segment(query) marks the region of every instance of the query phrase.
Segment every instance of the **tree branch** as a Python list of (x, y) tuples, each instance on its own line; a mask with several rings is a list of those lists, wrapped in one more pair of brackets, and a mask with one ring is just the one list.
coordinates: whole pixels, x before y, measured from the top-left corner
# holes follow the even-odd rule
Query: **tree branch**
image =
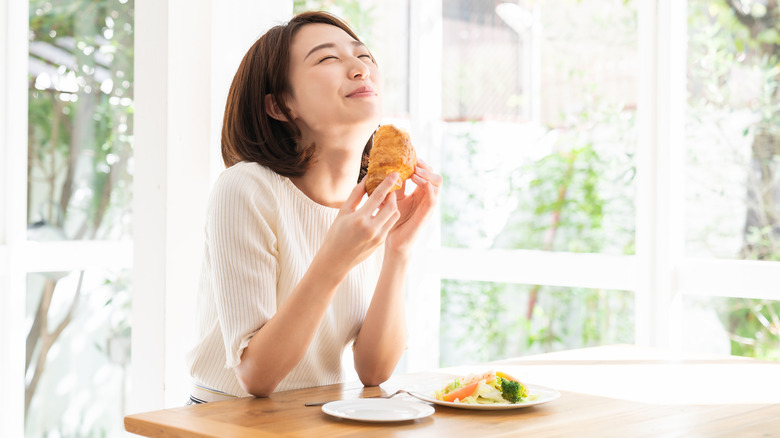
[[(778, 21), (780, 21), (780, 5), (777, 0), (768, 0), (765, 5), (766, 13), (760, 17), (756, 17), (749, 13), (745, 13), (745, 7), (741, 0), (726, 0), (727, 5), (732, 9), (738, 21), (746, 27), (749, 31), (751, 36), (755, 39), (761, 32), (777, 28)], [(769, 43), (762, 43), (765, 51), (775, 55), (780, 54), (780, 45)]]
[(74, 180), (78, 164), (79, 157), (81, 150), (82, 144), (87, 142), (87, 138), (91, 131), (90, 126), (93, 122), (92, 117), (95, 107), (95, 101), (94, 92), (89, 93), (84, 93), (79, 100), (80, 106), (73, 119), (72, 125), (69, 130), (70, 136), (70, 146), (67, 161), (67, 167), (65, 179), (63, 180), (60, 201), (60, 208), (62, 212), (66, 212), (70, 203), (74, 189)]
[(33, 123), (28, 123), (28, 151), (27, 174), (26, 210), (26, 214), (27, 222), (30, 223), (31, 213), (31, 204), (32, 182), (33, 166), (37, 160), (37, 155), (35, 152), (35, 144), (36, 140), (34, 127)]
[(67, 313), (63, 318), (56, 328), (51, 334), (54, 342), (60, 336), (63, 331), (72, 320), (74, 315), (77, 310), (80, 299), (81, 292), (83, 283), (84, 271), (85, 270), (81, 270), (79, 276), (77, 287)]
[[(47, 318), (43, 316), (40, 326), (40, 348), (32, 378), (29, 384), (26, 385), (25, 392), (25, 413), (29, 412), (30, 403), (42, 376), (45, 370), (46, 361), (49, 351), (67, 326), (72, 320), (77, 309), (80, 298), (83, 282), (84, 270), (80, 271), (77, 287), (67, 313), (57, 326), (53, 332), (48, 332), (47, 325)], [(46, 311), (47, 314), (49, 307), (57, 281), (47, 280), (47, 286), (44, 291), (44, 295), (41, 300), (47, 300)]]
[[(54, 95), (50, 95), (50, 99), (52, 104), (52, 125), (49, 152), (50, 160), (48, 172), (47, 172), (49, 191), (48, 200), (53, 201), (55, 197), (56, 165), (56, 157), (61, 113), (59, 101)], [(50, 223), (59, 225), (59, 221), (55, 221), (54, 217), (53, 206), (53, 202), (49, 202), (48, 207), (48, 214), (45, 219)]]
[[(40, 343), (40, 346), (31, 381), (25, 386), (25, 412), (29, 412), (29, 408), (32, 397), (38, 384), (45, 365), (46, 357), (51, 346), (49, 336), (47, 330), (48, 321), (47, 317), (53, 295), (57, 281), (47, 279), (43, 291), (39, 307), (43, 314), (40, 320), (34, 338), (37, 340), (33, 346)], [(28, 354), (30, 354), (29, 346), (30, 338), (28, 335)], [(27, 370), (29, 374), (29, 364)]]
[(56, 285), (55, 281), (47, 279), (44, 285), (44, 289), (41, 298), (39, 302), (34, 321), (28, 333), (26, 341), (26, 355), (25, 370), (28, 370), (31, 362), (35, 347), (45, 331), (45, 321), (51, 302), (53, 291)]
[[(544, 251), (550, 251), (553, 246), (555, 237), (560, 224), (561, 214), (568, 189), (571, 183), (574, 171), (574, 165), (577, 155), (572, 152), (568, 160), (568, 165), (561, 184), (558, 189), (558, 193), (552, 217), (552, 222), (546, 233), (543, 248)], [(540, 285), (534, 285), (529, 294), (526, 318), (531, 321), (540, 288)]]
[(741, 0), (725, 0), (729, 7), (730, 6), (734, 13), (736, 17), (741, 23), (747, 27), (752, 30), (756, 23), (756, 19), (751, 15), (743, 12), (745, 8)]

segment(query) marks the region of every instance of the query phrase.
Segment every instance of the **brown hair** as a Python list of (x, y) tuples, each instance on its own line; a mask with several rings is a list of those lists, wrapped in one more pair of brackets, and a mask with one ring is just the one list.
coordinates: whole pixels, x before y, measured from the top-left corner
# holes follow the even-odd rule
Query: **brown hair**
[[(304, 12), (292, 18), (288, 23), (274, 26), (258, 39), (247, 52), (240, 64), (233, 80), (228, 94), (223, 121), (221, 144), (222, 155), (225, 166), (229, 167), (241, 161), (257, 162), (284, 176), (302, 176), (309, 167), (314, 154), (314, 144), (308, 146), (300, 145), (301, 132), (293, 122), (276, 120), (266, 112), (265, 96), (269, 95), (286, 119), (293, 120), (284, 98), (292, 91), (289, 80), (290, 50), (294, 36), (300, 28), (308, 24), (320, 23), (336, 26), (359, 42), (358, 38), (345, 22), (327, 12)], [(364, 165), (372, 143), (370, 138), (365, 148), (361, 168), (361, 179), (365, 172)]]

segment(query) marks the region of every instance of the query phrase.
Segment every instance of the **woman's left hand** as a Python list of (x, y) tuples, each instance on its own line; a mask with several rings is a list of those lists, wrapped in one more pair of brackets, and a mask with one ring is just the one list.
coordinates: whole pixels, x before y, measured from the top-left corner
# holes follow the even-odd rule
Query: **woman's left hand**
[(389, 233), (386, 240), (387, 250), (408, 254), (420, 230), (432, 213), (438, 200), (438, 194), (443, 182), (442, 176), (434, 172), (428, 164), (418, 158), (414, 174), (410, 178), (417, 186), (411, 194), (405, 195), (406, 182), (402, 183), (402, 188), (396, 191), (398, 209), (401, 215), (399, 219)]

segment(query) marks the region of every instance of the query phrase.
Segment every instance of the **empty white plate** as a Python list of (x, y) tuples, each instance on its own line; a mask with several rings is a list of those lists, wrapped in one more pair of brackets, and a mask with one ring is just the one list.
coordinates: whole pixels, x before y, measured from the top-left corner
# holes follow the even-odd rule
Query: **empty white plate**
[(427, 417), (435, 412), (434, 408), (429, 405), (417, 402), (388, 399), (357, 399), (355, 400), (343, 400), (330, 402), (322, 406), (322, 411), (327, 414), (335, 417), (359, 421), (370, 422), (392, 422), (412, 420)]

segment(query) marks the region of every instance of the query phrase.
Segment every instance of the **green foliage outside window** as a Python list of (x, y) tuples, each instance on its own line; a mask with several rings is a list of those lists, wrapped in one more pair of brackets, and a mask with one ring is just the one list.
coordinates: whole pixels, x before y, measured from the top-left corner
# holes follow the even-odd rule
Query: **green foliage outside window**
[[(30, 41), (27, 213), (29, 240), (126, 240), (131, 234), (133, 104), (133, 0), (32, 0), (29, 5)], [(29, 274), (27, 284), (28, 317), (31, 322), (26, 341), (25, 411), (28, 436), (104, 436), (120, 434), (130, 345), (130, 294), (127, 273), (83, 271), (71, 274), (57, 273)], [(56, 394), (63, 386), (52, 376), (60, 376), (67, 382), (78, 382), (68, 394)], [(85, 369), (101, 370), (89, 381), (79, 380), (78, 374)], [(63, 351), (86, 342), (88, 352)], [(112, 403), (101, 403), (108, 391)], [(116, 379), (109, 388), (103, 379)]]
[[(518, 167), (514, 177), (501, 180), (494, 187), (511, 187), (511, 192), (501, 199), (518, 206), (501, 233), (496, 235), (477, 223), (468, 223), (467, 211), (484, 211), (497, 203), (487, 201), (492, 194), (480, 181), (495, 176), (495, 172), (444, 174), (448, 189), (442, 194), (443, 245), (462, 248), (488, 241), (488, 247), (633, 254), (633, 221), (613, 219), (633, 216), (631, 193), (614, 189), (631, 185), (635, 170), (630, 147), (625, 155), (608, 153), (604, 137), (594, 133), (605, 125), (614, 131), (606, 142), (623, 141), (633, 145), (633, 111), (598, 104), (597, 100), (586, 105), (590, 110), (572, 114), (562, 130), (570, 137), (559, 142), (571, 146), (551, 153), (527, 165)], [(780, 210), (776, 201), (780, 198), (780, 109), (779, 88), (780, 9), (754, 3), (750, 12), (737, 9), (738, 1), (689, 1), (689, 116), (695, 125), (715, 110), (731, 110), (729, 91), (741, 89), (728, 87), (735, 64), (756, 72), (761, 97), (749, 109), (758, 116), (754, 124), (745, 129), (744, 135), (754, 138), (746, 198), (748, 207), (741, 259), (780, 261)], [(491, 339), (499, 345), (483, 345), (473, 352), (472, 360), (497, 359), (515, 353), (523, 354), (611, 342), (631, 342), (633, 328), (618, 316), (632, 314), (629, 296), (614, 292), (578, 290), (552, 292), (553, 288), (468, 282), (445, 281), (442, 293), (442, 332), (458, 332), (461, 347)], [(730, 298), (713, 302), (731, 341), (731, 354), (776, 359), (780, 346), (780, 301)], [(465, 159), (474, 162), (491, 147), (480, 143), (467, 132), (460, 134), (458, 150), (466, 151)], [(621, 313), (595, 310), (581, 322), (567, 317), (566, 308), (605, 309), (622, 307)], [(524, 339), (512, 340), (507, 334), (520, 330)], [(444, 366), (450, 364), (443, 345), (442, 358)], [(449, 151), (445, 158), (464, 159)], [(623, 327), (623, 332), (610, 332), (609, 327)]]
[[(725, 130), (722, 126), (734, 111), (747, 110), (753, 114), (753, 123), (745, 128), (742, 134), (746, 139), (752, 138), (752, 148), (748, 165), (745, 196), (748, 209), (744, 230), (742, 248), (738, 258), (749, 260), (780, 261), (780, 6), (775, 2), (754, 2), (691, 0), (688, 4), (689, 44), (688, 48), (689, 96), (689, 123), (694, 124), (705, 118), (715, 119), (718, 132)], [(780, 301), (734, 298), (714, 301), (714, 307), (730, 337), (732, 354), (778, 360), (780, 354)], [(752, 94), (758, 97), (746, 103), (740, 99), (745, 94)], [(727, 114), (721, 119), (716, 118), (720, 114)], [(750, 92), (757, 87), (757, 93)]]
[(131, 181), (128, 163), (132, 158), (133, 36), (133, 2), (115, 0), (81, 1), (34, 1), (30, 3), (30, 55), (37, 74), (30, 77), (29, 108), (28, 221), (36, 228), (44, 225), (56, 229), (63, 240), (125, 238), (129, 236), (129, 212)]
[[(634, 173), (632, 149), (609, 148), (603, 145), (634, 145), (634, 114), (624, 108), (594, 101), (594, 105), (563, 121), (554, 131), (553, 151), (514, 170), (502, 180), (491, 179), (498, 173), (480, 168), (464, 175), (464, 169), (446, 161), (475, 162), (480, 150), (492, 146), (480, 143), (467, 133), (459, 137), (466, 156), (448, 153), (442, 168), (457, 168), (458, 175), (444, 173), (447, 189), (442, 195), (442, 221), (443, 245), (459, 247), (488, 239), (490, 248), (625, 254), (633, 254), (634, 242), (632, 190)], [(633, 336), (633, 294), (625, 291), (472, 282), (449, 280), (442, 283), (442, 333), (457, 333), (456, 347), (468, 353), (466, 361), (495, 360), (511, 356), (612, 343), (632, 343)], [(487, 217), (485, 199), (490, 189), (483, 184), (493, 187), (510, 187), (502, 203), (516, 205), (499, 233), (493, 233), (477, 224), (463, 224), (463, 211), (481, 211)], [(442, 366), (464, 362), (463, 353), (451, 358), (451, 345), (442, 345)], [(626, 219), (622, 224), (615, 217)]]

